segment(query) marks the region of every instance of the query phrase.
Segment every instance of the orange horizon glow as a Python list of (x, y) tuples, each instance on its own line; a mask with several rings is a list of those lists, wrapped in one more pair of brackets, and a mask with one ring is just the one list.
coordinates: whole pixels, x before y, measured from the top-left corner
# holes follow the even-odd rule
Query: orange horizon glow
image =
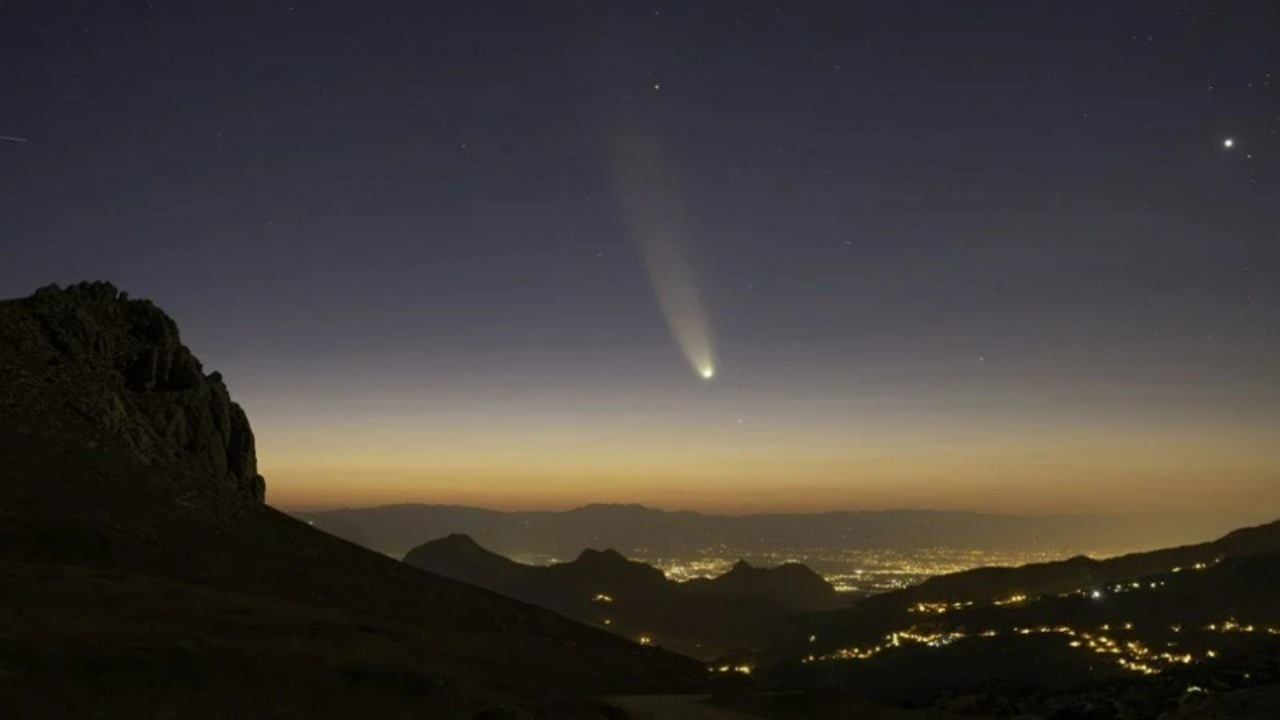
[(594, 358), (591, 370), (568, 376), (549, 360), (523, 369), (515, 360), (443, 374), (392, 358), (363, 376), (338, 364), (324, 373), (255, 368), (233, 387), (251, 417), (270, 504), (291, 509), (411, 503), (472, 505), (502, 509), (566, 509), (592, 503), (635, 503), (653, 507), (725, 513), (909, 508), (1033, 514), (1225, 513), (1280, 514), (1280, 393), (1241, 374), (1192, 383), (1109, 370), (1105, 377), (1030, 366), (997, 382), (954, 388), (907, 377), (934, 368), (854, 372), (798, 369), (778, 357), (764, 369), (728, 364), (712, 383), (691, 377), (681, 363), (665, 363), (661, 373), (642, 373), (621, 354)]
[[(404, 429), (369, 433), (357, 447), (327, 431), (266, 433), (260, 460), (271, 504), (295, 509), (411, 503), (474, 505), (499, 509), (561, 509), (593, 503), (637, 503), (653, 507), (730, 513), (912, 508), (1022, 513), (1099, 513), (1257, 510), (1268, 507), (1280, 510), (1280, 452), (1237, 429), (1192, 433), (1173, 429), (1116, 435), (1082, 432), (1052, 436), (1010, 431), (1002, 439), (950, 438), (880, 439), (860, 444), (833, 442), (832, 437), (787, 438), (786, 443), (764, 431), (735, 439), (719, 431), (693, 438), (656, 435), (622, 438), (606, 433), (559, 433), (547, 429), (487, 436), (467, 431), (424, 433)], [(1230, 478), (1227, 491), (1213, 478)]]

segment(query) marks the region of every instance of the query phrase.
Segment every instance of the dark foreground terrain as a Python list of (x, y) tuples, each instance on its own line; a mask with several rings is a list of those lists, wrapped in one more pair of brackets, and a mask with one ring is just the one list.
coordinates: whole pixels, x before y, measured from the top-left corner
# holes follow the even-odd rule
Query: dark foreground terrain
[(660, 650), (647, 648), (483, 590), (421, 571), (322, 533), (265, 506), (248, 423), (216, 373), (206, 374), (178, 339), (174, 323), (145, 301), (126, 300), (109, 284), (43, 290), (31, 299), (0, 302), (0, 618), (0, 715), (6, 718), (465, 717), (503, 703), (557, 703), (597, 695), (697, 691), (705, 678), (701, 664)]

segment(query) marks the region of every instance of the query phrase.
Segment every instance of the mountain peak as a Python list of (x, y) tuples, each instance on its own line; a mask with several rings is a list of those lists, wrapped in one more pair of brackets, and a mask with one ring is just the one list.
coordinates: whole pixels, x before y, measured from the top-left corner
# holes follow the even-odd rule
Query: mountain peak
[(471, 536), (465, 533), (453, 533), (431, 542), (437, 545), (447, 546), (483, 549)]
[[(62, 288), (54, 284), (41, 288), (28, 298), (0, 302), (0, 347), (13, 352), (12, 404), (31, 411), (31, 430), (64, 440), (69, 426), (86, 421), (142, 464), (179, 467), (214, 476), (221, 491), (227, 489), (254, 507), (263, 504), (266, 485), (257, 471), (254, 437), (244, 410), (232, 401), (220, 373), (205, 373), (200, 362), (181, 341), (176, 322), (150, 301), (133, 299), (109, 282), (85, 282)], [(97, 442), (85, 436), (83, 443)]]
[(602, 563), (605, 564), (629, 564), (632, 562), (615, 549), (609, 548), (602, 550), (598, 550), (591, 548), (587, 548), (582, 550), (574, 562)]

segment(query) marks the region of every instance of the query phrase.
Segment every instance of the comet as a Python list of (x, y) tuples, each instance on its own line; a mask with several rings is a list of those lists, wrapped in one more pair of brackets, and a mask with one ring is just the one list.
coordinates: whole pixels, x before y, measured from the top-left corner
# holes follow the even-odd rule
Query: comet
[(708, 314), (700, 296), (693, 267), (686, 250), (689, 232), (673, 171), (667, 164), (660, 142), (633, 123), (620, 123), (612, 139), (611, 156), (618, 194), (632, 239), (638, 250), (645, 272), (673, 338), (695, 373), (704, 380), (711, 380), (717, 371)]

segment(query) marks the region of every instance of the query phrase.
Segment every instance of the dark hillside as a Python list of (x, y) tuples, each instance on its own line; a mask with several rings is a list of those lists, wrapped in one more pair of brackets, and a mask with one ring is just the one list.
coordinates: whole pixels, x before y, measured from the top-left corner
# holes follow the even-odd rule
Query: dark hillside
[(0, 636), (0, 703), (7, 717), (362, 717), (453, 717), (502, 701), (693, 688), (702, 680), (699, 664), (573, 623), (553, 614), (407, 566), (315, 530), (265, 506), (248, 422), (216, 372), (207, 375), (179, 340), (175, 324), (149, 303), (125, 299), (113, 286), (100, 283), (42, 290), (31, 298), (0, 303), (0, 615), (12, 620)]

